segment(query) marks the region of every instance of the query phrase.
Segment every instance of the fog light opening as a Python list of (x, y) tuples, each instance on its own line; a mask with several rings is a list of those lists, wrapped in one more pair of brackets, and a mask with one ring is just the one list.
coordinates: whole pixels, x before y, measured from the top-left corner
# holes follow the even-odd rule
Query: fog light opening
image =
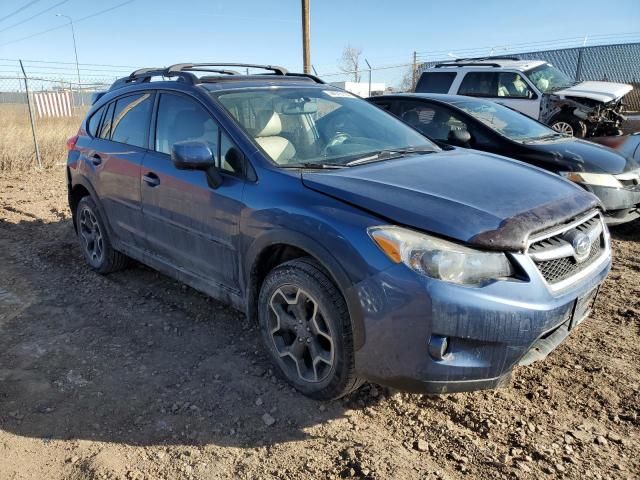
[(436, 360), (443, 360), (446, 356), (448, 352), (449, 344), (448, 337), (437, 335), (432, 335), (429, 342), (429, 352), (432, 357)]

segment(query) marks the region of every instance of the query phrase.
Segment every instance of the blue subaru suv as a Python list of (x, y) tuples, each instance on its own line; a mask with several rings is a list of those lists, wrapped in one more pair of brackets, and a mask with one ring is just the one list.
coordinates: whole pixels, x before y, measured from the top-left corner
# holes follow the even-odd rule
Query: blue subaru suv
[[(82, 251), (90, 268), (104, 274), (123, 268), (131, 257), (229, 304), (256, 320), (267, 352), (279, 371), (300, 392), (317, 399), (338, 398), (368, 380), (406, 390), (443, 393), (504, 386), (514, 367), (544, 358), (589, 314), (600, 284), (609, 271), (611, 260), (609, 237), (597, 198), (563, 179), (536, 168), (495, 155), (456, 148), (444, 151), (399, 120), (364, 100), (307, 75), (290, 73), (280, 67), (237, 64), (179, 64), (167, 68), (139, 70), (120, 80), (94, 102), (76, 137), (70, 138), (67, 169), (69, 202)], [(233, 67), (262, 73), (240, 74)]]

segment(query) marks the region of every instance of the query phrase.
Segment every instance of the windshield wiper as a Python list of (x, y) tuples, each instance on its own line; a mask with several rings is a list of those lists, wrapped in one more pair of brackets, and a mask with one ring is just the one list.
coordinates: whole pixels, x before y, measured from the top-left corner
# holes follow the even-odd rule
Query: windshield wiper
[(408, 148), (390, 149), (382, 150), (365, 154), (361, 157), (355, 159), (346, 163), (345, 166), (353, 166), (363, 164), (370, 163), (403, 157), (408, 155), (419, 154), (433, 153), (435, 150), (422, 147), (406, 147)]
[(345, 165), (316, 162), (309, 162), (307, 163), (302, 163), (281, 165), (280, 168), (294, 168), (315, 169), (338, 169), (345, 168)]
[(568, 137), (568, 135), (558, 132), (554, 132), (538, 137), (526, 139), (523, 143), (534, 143), (540, 141), (546, 140), (559, 137), (566, 138)]

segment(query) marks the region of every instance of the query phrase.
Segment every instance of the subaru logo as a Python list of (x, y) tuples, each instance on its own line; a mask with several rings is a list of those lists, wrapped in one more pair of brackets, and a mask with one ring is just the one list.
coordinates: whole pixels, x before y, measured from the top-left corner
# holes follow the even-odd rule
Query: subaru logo
[(591, 249), (591, 241), (588, 235), (581, 233), (576, 233), (571, 240), (571, 243), (575, 253), (575, 257), (578, 262), (584, 261), (588, 256)]

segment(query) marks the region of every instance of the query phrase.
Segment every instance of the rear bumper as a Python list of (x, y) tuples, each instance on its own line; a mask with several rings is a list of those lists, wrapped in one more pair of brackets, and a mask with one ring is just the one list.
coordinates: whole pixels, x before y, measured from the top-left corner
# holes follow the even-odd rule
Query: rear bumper
[[(524, 256), (513, 255), (521, 260), (530, 281), (499, 281), (480, 288), (459, 286), (418, 276), (403, 265), (397, 265), (354, 286), (364, 313), (365, 343), (356, 353), (356, 368), (360, 375), (371, 381), (408, 391), (437, 393), (458, 392), (499, 387), (508, 383), (513, 368), (525, 359), (528, 364), (531, 350), (540, 347), (539, 341), (562, 329), (565, 324), (568, 334), (578, 299), (588, 294), (604, 280), (610, 268), (610, 258), (589, 278), (561, 293), (551, 294), (535, 267)], [(435, 358), (430, 352), (429, 343), (445, 336), (448, 342), (446, 353), (442, 358)], [(556, 347), (568, 336), (558, 333), (549, 345)]]

